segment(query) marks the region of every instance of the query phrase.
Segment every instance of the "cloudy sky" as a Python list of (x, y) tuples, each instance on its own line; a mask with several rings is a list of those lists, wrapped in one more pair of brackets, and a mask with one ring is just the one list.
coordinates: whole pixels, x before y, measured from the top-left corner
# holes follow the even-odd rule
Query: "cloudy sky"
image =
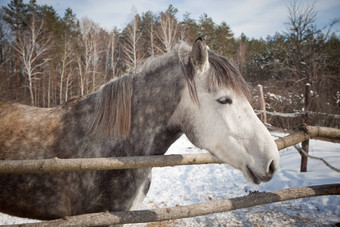
[[(149, 10), (156, 13), (166, 10), (171, 3), (178, 11), (177, 16), (181, 21), (183, 14), (189, 12), (192, 19), (198, 19), (204, 12), (218, 24), (225, 21), (237, 37), (243, 32), (247, 37), (258, 38), (262, 37), (264, 38), (268, 35), (273, 35), (276, 31), (281, 32), (285, 30), (285, 23), (288, 18), (287, 7), (292, 0), (176, 0), (172, 1), (160, 0), (69, 0), (65, 1), (55, 0), (37, 0), (37, 4), (45, 4), (53, 6), (60, 16), (63, 16), (66, 8), (70, 7), (79, 19), (86, 16), (94, 21), (104, 28), (109, 30), (115, 26), (122, 29), (131, 19), (133, 8), (140, 14)], [(340, 0), (300, 0), (299, 2), (303, 4), (310, 4), (315, 3), (315, 9), (318, 13), (317, 18), (318, 27), (321, 28), (330, 23), (330, 21), (336, 18), (340, 18)], [(340, 22), (332, 29), (340, 37)], [(1, 0), (0, 5), (7, 5), (11, 0)], [(23, 1), (28, 3), (28, 0)]]

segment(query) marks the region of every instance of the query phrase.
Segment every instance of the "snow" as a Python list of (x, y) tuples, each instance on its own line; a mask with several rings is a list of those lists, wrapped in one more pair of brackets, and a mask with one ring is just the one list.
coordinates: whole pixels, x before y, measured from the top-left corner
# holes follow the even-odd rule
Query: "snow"
[[(264, 191), (268, 192), (293, 187), (340, 183), (340, 174), (332, 170), (319, 161), (308, 159), (308, 172), (300, 174), (300, 156), (295, 148), (291, 147), (280, 151), (280, 168), (273, 179), (269, 182), (258, 185), (253, 185), (245, 181), (241, 172), (225, 164), (214, 164), (153, 168), (153, 178), (150, 190), (140, 209), (151, 209), (184, 205), (248, 195), (251, 191)], [(277, 225), (282, 226), (316, 226), (333, 225), (340, 222), (340, 196), (324, 196), (319, 197), (300, 199), (254, 207), (245, 209), (165, 222), (162, 226), (257, 226)], [(340, 169), (340, 144), (321, 141), (310, 140), (310, 154), (323, 158), (335, 167)], [(194, 147), (186, 137), (182, 136), (170, 147), (166, 154), (193, 153), (207, 152)], [(28, 220), (0, 214), (0, 224), (24, 223)], [(273, 136), (284, 136), (279, 133), (274, 133)], [(146, 224), (138, 224), (137, 226), (146, 226)]]

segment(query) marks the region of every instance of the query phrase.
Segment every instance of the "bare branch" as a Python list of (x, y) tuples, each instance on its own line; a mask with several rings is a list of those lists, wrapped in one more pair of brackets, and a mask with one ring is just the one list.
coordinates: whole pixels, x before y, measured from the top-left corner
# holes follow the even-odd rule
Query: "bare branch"
[(300, 152), (298, 153), (301, 153), (310, 158), (313, 159), (321, 161), (327, 166), (331, 169), (337, 172), (340, 172), (340, 169), (337, 168), (328, 163), (327, 161), (322, 158), (321, 158), (314, 156), (311, 155), (305, 152), (306, 151), (297, 145), (293, 146)]

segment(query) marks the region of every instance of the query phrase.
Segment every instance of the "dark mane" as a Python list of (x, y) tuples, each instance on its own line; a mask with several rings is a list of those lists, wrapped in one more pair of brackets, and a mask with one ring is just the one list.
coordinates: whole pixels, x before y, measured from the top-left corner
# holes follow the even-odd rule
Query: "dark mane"
[(120, 137), (125, 138), (129, 136), (130, 132), (131, 122), (131, 99), (133, 90), (132, 81), (133, 76), (127, 75), (114, 80), (113, 80), (106, 84), (98, 91), (96, 99), (96, 108), (94, 120), (91, 128), (91, 132), (95, 135), (99, 136)]
[(209, 61), (211, 65), (210, 77), (209, 82), (209, 89), (215, 90), (216, 88), (223, 87), (228, 87), (230, 88), (239, 95), (249, 98), (250, 95), (248, 86), (244, 79), (238, 70), (228, 59), (213, 52), (209, 50)]

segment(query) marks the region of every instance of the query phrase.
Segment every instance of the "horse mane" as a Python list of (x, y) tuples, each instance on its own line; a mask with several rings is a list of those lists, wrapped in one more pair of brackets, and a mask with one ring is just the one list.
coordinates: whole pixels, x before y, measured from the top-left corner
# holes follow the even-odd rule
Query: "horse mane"
[(96, 101), (95, 114), (93, 123), (91, 127), (91, 131), (94, 135), (99, 136), (119, 137), (126, 138), (130, 135), (131, 121), (131, 101), (133, 89), (132, 82), (133, 76), (127, 75), (111, 81), (105, 85), (101, 87), (97, 94)]
[(231, 89), (236, 93), (241, 96), (248, 98), (250, 97), (249, 87), (239, 71), (228, 59), (209, 50), (208, 53), (209, 59), (210, 65), (211, 63), (210, 78), (208, 79), (209, 85), (209, 89), (212, 90), (222, 87), (227, 87)]

